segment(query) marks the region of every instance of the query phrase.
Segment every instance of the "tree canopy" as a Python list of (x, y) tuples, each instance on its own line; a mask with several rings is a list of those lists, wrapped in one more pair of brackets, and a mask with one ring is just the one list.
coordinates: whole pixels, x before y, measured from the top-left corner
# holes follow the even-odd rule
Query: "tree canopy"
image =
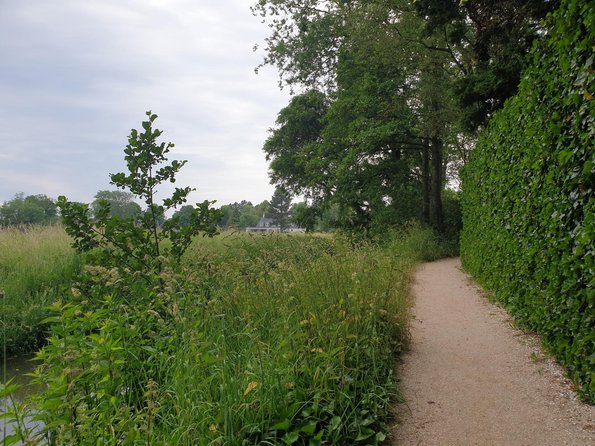
[(57, 207), (55, 201), (51, 198), (45, 195), (41, 194), (25, 196), (23, 193), (17, 193), (14, 198), (4, 203), (0, 207), (0, 225), (10, 226), (15, 225), (45, 225), (57, 222)]
[(241, 229), (256, 226), (260, 220), (260, 218), (264, 216), (267, 211), (270, 203), (266, 200), (254, 206), (251, 201), (241, 200), (243, 201), (224, 205), (220, 208), (221, 216), (218, 222), (218, 226), (221, 228), (230, 228)]
[(413, 3), (418, 14), (425, 18), (424, 35), (441, 35), (445, 37), (444, 51), (449, 51), (461, 70), (461, 74), (455, 82), (455, 92), (464, 112), (464, 123), (468, 129), (475, 129), (485, 125), (490, 116), (504, 105), (504, 101), (515, 94), (523, 71), (527, 66), (527, 55), (535, 40), (546, 31), (540, 22), (548, 13), (557, 9), (560, 3), (558, 0), (500, 0), (495, 2), (491, 0), (460, 1), (456, 0), (418, 0)]
[[(420, 28), (420, 19), (411, 11), (399, 18), (397, 27), (391, 11), (378, 2), (365, 3), (348, 2), (350, 7), (338, 2), (331, 2), (298, 6), (289, 2), (274, 2), (278, 12), (290, 15), (294, 21), (293, 34), (273, 17), (272, 26), (286, 31), (269, 38), (269, 63), (285, 64), (281, 75), (286, 76), (288, 70), (300, 70), (301, 64), (293, 64), (293, 59), (307, 56), (327, 58), (326, 71), (309, 72), (304, 76), (290, 76), (285, 80), (291, 84), (303, 82), (309, 90), (294, 97), (288, 106), (280, 111), (275, 128), (263, 147), (271, 164), (271, 180), (297, 194), (303, 194), (317, 205), (336, 203), (341, 207), (346, 227), (367, 228), (392, 222), (398, 224), (413, 218), (423, 218), (438, 228), (442, 226), (441, 194), (446, 160), (444, 152), (452, 120), (448, 111), (454, 108), (446, 90), (434, 91), (430, 101), (430, 86), (448, 84), (441, 71), (448, 62), (445, 56), (431, 54), (422, 46), (409, 44), (409, 36)], [(299, 47), (310, 45), (312, 36), (306, 38), (307, 20), (315, 22), (316, 36), (322, 32), (322, 24), (327, 23), (326, 33), (336, 33), (335, 45), (320, 54), (315, 44), (308, 52), (296, 54), (286, 51), (288, 38)], [(323, 85), (325, 90), (312, 90), (313, 85)], [(322, 82), (313, 82), (313, 76), (319, 77)], [(307, 64), (306, 71), (317, 65)]]
[(419, 218), (442, 231), (445, 223), (442, 194), (450, 180), (458, 183), (458, 168), (464, 163), (476, 137), (476, 132), (516, 89), (529, 47), (543, 30), (538, 20), (554, 7), (555, 2), (508, 0), (496, 3), (484, 1), (470, 2), (427, 0), (416, 2), (404, 0), (310, 0), (298, 2), (283, 0), (259, 0), (252, 9), (272, 28), (266, 42), (266, 56), (263, 63), (276, 66), (280, 73), (280, 83), (300, 92), (279, 113), (276, 125), (263, 147), (271, 166), (271, 181), (297, 195), (303, 194), (317, 206), (334, 203), (340, 206), (345, 226), (367, 228)]
[(142, 209), (140, 205), (134, 201), (134, 194), (128, 192), (116, 190), (113, 191), (103, 190), (97, 192), (91, 205), (94, 216), (99, 212), (102, 206), (109, 205), (109, 215), (125, 219), (130, 218), (136, 218), (140, 217), (142, 213)]

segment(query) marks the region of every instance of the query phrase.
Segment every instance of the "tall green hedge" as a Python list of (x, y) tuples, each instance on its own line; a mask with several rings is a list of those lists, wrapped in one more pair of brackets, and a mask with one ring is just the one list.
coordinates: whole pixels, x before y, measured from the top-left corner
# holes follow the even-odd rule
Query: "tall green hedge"
[(506, 305), (519, 321), (542, 335), (545, 344), (566, 368), (585, 399), (595, 403), (595, 84), (594, 74), (595, 10), (591, 2), (580, 0), (563, 0), (561, 7), (549, 20), (549, 33), (533, 51), (533, 64), (524, 74), (518, 92), (490, 122), (463, 173), (463, 230), (461, 242), (462, 260), (465, 268)]

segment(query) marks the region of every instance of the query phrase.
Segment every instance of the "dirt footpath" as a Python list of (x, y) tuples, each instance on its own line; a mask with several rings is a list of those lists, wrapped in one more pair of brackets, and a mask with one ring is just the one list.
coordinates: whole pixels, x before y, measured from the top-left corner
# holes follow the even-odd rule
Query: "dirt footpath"
[(542, 354), (536, 337), (522, 333), (511, 325), (511, 320), (504, 311), (488, 302), (461, 271), (459, 259), (448, 259), (423, 265), (416, 273), (414, 318), (412, 322), (412, 346), (399, 366), (398, 375), (406, 403), (396, 407), (397, 426), (393, 430), (393, 445), (538, 445), (595, 445), (595, 407), (579, 403), (560, 367)]

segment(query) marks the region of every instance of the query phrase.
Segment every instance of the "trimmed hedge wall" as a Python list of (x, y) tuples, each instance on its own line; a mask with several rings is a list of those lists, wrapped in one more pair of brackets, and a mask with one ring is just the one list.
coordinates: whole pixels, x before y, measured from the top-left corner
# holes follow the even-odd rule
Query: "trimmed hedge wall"
[(551, 27), (548, 35), (533, 51), (533, 64), (524, 74), (518, 92), (490, 122), (463, 172), (463, 231), (461, 239), (461, 254), (464, 267), (484, 286), (494, 292), (494, 296), (506, 305), (518, 321), (541, 334), (546, 346), (567, 369), (583, 398), (595, 403), (595, 92), (593, 44), (595, 40), (595, 10), (590, 2), (579, 0), (564, 0), (559, 10), (549, 18)]

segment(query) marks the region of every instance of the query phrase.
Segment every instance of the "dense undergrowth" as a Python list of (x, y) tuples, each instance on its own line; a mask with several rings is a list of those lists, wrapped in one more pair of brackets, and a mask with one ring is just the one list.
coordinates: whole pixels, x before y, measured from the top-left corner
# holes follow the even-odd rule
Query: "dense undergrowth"
[[(445, 254), (430, 230), (411, 228), (406, 233), (384, 242), (382, 246), (328, 236), (255, 236), (232, 234), (194, 240), (177, 267), (162, 272), (163, 292), (157, 299), (133, 294), (140, 291), (117, 271), (87, 266), (85, 277), (53, 306), (52, 337), (38, 356), (46, 360), (35, 374), (47, 389), (25, 404), (36, 407), (36, 416), (46, 427), (44, 437), (52, 444), (173, 444), (180, 445), (325, 444), (378, 444), (386, 437), (390, 401), (396, 397), (393, 369), (395, 355), (407, 344), (408, 289), (413, 267), (419, 261)], [(151, 302), (150, 309), (141, 303)]]
[(542, 335), (545, 345), (567, 369), (585, 399), (595, 402), (595, 152), (593, 148), (595, 137), (595, 76), (592, 47), (595, 36), (595, 13), (589, 2), (566, 0), (551, 19), (549, 36), (533, 52), (533, 64), (524, 75), (518, 93), (491, 121), (463, 173), (463, 194), (464, 226), (461, 247), (463, 265), (485, 286), (494, 291), (496, 298), (505, 303), (519, 321)]
[(47, 331), (47, 324), (41, 323), (49, 314), (48, 308), (61, 288), (68, 287), (80, 268), (80, 258), (70, 246), (71, 240), (60, 226), (28, 227), (0, 229), (0, 292), (3, 296), (0, 302), (0, 335), (3, 347), (0, 356), (32, 351), (42, 345)]
[[(177, 411), (187, 421), (180, 425), (177, 417), (169, 421), (179, 425), (172, 431), (176, 442), (182, 444), (267, 444), (353, 444), (376, 444), (385, 438), (385, 422), (389, 402), (394, 393), (392, 367), (395, 353), (401, 350), (406, 340), (407, 290), (412, 260), (410, 256), (391, 255), (386, 251), (368, 246), (353, 249), (340, 242), (326, 238), (267, 238), (247, 241), (239, 239), (216, 262), (211, 270), (220, 275), (217, 281), (228, 285), (207, 291), (212, 299), (206, 306), (197, 310), (184, 352), (177, 360), (177, 395), (195, 393), (196, 399), (187, 399)], [(201, 255), (195, 251), (192, 259), (214, 258), (211, 251)], [(208, 358), (200, 361), (197, 375), (196, 363), (187, 359)], [(191, 270), (205, 271), (196, 265)], [(194, 429), (204, 432), (197, 437)]]

